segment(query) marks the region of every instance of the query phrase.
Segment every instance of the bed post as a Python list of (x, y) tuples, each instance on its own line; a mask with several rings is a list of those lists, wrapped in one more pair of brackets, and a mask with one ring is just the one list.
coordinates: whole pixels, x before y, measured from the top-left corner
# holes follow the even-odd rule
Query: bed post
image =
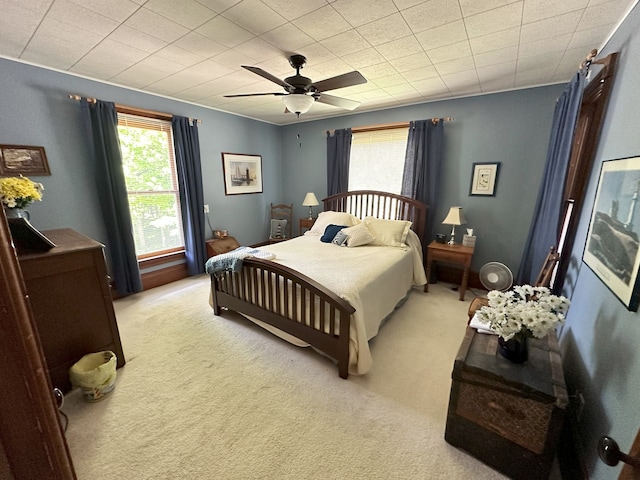
[(211, 279), (211, 305), (215, 316), (216, 315), (220, 315), (221, 310), (218, 304), (217, 297), (216, 282), (214, 273), (210, 275)]

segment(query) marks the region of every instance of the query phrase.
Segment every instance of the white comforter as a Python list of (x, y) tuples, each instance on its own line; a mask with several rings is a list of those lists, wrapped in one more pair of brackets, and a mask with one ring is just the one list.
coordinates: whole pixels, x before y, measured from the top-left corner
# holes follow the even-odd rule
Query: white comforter
[[(341, 247), (321, 242), (318, 236), (309, 234), (287, 241), (260, 247), (276, 255), (274, 261), (295, 269), (320, 283), (351, 304), (356, 310), (352, 317), (350, 336), (349, 374), (364, 374), (370, 369), (372, 362), (368, 341), (376, 335), (382, 322), (405, 296), (412, 285), (422, 285), (426, 283), (420, 243), (414, 232), (410, 232), (406, 242), (410, 245), (406, 250), (395, 247), (365, 245), (354, 248)], [(301, 346), (307, 344), (265, 323), (252, 319), (262, 326), (291, 342)]]

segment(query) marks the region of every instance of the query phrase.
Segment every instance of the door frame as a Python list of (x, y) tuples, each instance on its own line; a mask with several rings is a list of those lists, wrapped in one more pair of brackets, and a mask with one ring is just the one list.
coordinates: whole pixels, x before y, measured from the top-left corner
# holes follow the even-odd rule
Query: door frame
[(59, 480), (72, 480), (77, 479), (58, 412), (57, 405), (47, 371), (47, 366), (38, 335), (16, 252), (11, 237), (4, 210), (0, 207), (0, 311), (2, 318), (0, 340), (0, 375), (2, 391), (0, 398), (0, 409), (10, 414), (0, 416), (0, 437), (10, 472), (16, 479), (27, 478), (43, 478)]

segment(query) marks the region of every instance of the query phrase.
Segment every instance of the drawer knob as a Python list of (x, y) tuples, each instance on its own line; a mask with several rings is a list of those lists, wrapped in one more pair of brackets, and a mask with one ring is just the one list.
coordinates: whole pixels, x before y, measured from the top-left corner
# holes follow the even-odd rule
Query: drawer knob
[(636, 468), (640, 468), (640, 457), (632, 457), (625, 453), (621, 452), (617, 443), (612, 437), (604, 436), (600, 438), (598, 445), (598, 453), (601, 460), (606, 464), (610, 466), (615, 466), (621, 461), (630, 465)]

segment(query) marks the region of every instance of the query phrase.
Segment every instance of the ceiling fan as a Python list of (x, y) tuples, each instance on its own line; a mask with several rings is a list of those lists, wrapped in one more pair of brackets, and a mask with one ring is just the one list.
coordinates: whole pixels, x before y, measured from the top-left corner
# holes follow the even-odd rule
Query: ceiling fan
[(295, 54), (289, 56), (289, 63), (296, 71), (296, 75), (281, 80), (273, 75), (258, 67), (241, 65), (246, 69), (283, 87), (286, 92), (223, 95), (228, 98), (235, 97), (260, 96), (268, 95), (283, 96), (283, 101), (286, 107), (285, 112), (294, 112), (298, 117), (309, 110), (315, 101), (349, 110), (355, 109), (361, 103), (353, 100), (328, 95), (323, 92), (365, 83), (368, 81), (358, 72), (354, 71), (315, 82), (299, 74), (306, 62), (306, 56)]

